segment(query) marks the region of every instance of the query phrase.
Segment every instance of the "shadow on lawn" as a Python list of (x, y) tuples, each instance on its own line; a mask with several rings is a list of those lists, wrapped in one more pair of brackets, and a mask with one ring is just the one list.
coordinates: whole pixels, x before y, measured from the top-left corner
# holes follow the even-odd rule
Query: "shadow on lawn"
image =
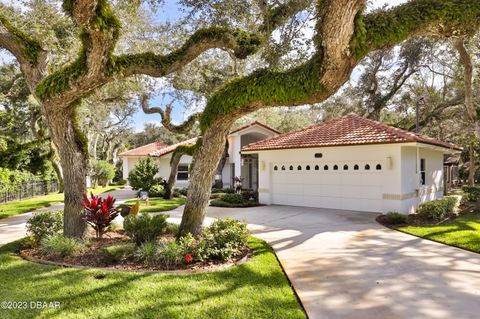
[[(61, 303), (61, 310), (48, 312), (48, 318), (58, 316), (59, 318), (77, 313), (87, 317), (93, 316), (113, 318), (176, 318), (181, 317), (194, 318), (258, 318), (285, 317), (285, 314), (292, 314), (291, 318), (305, 318), (283, 273), (270, 249), (263, 243), (255, 241), (255, 257), (251, 261), (224, 271), (186, 275), (143, 273), (128, 273), (97, 270), (71, 269), (35, 264), (21, 260), (10, 260), (11, 264), (3, 268), (0, 274), (1, 281), (11, 282), (8, 293), (3, 292), (9, 299), (21, 297), (28, 290), (30, 300), (57, 301)], [(95, 308), (101, 308), (108, 316), (95, 313)], [(39, 311), (31, 311), (31, 315), (46, 314)], [(4, 252), (16, 247), (12, 246), (0, 249)]]

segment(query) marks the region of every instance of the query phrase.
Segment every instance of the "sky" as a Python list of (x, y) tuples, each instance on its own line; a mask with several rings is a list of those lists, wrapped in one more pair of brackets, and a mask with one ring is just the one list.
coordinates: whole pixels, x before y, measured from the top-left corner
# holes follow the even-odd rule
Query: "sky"
[[(165, 21), (174, 22), (182, 17), (182, 13), (176, 0), (165, 0), (165, 3), (156, 15), (156, 20), (160, 23)], [(135, 131), (141, 131), (146, 123), (160, 123), (160, 117), (158, 114), (150, 115), (146, 115), (140, 109), (134, 116), (133, 120), (132, 120)], [(173, 103), (173, 107), (172, 118), (174, 122), (180, 122), (190, 115), (191, 111), (185, 111), (185, 108), (177, 103)], [(368, 0), (368, 8), (371, 9), (381, 7), (385, 5), (392, 6), (402, 3), (407, 2), (407, 0)], [(170, 100), (162, 98), (162, 96), (153, 96), (150, 102), (150, 106), (163, 106), (167, 103), (171, 102)], [(12, 56), (0, 50), (0, 63), (12, 61)], [(13, 4), (17, 6), (21, 6), (21, 0), (0, 0), (0, 2), (8, 4)], [(352, 76), (353, 78), (358, 77), (359, 71), (355, 70)]]

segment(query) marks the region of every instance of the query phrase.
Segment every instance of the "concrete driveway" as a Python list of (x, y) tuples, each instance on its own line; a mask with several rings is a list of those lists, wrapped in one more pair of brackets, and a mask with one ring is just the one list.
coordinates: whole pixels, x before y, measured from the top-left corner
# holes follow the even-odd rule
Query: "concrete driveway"
[[(303, 304), (310, 318), (374, 319), (401, 318), (409, 319), (458, 318), (480, 318), (480, 255), (418, 238), (385, 228), (374, 221), (377, 214), (371, 213), (284, 206), (265, 206), (264, 207), (237, 209), (209, 208), (208, 217), (213, 218), (229, 216), (248, 221), (251, 232), (271, 243)], [(182, 209), (169, 212), (173, 218), (180, 218)]]

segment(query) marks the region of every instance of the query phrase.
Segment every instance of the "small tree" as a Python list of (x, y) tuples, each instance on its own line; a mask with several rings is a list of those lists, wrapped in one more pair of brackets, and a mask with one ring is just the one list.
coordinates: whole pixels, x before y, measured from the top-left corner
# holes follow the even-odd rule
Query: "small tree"
[(92, 176), (96, 185), (98, 184), (102, 186), (107, 186), (108, 182), (115, 177), (115, 170), (114, 166), (106, 161), (100, 160), (98, 160), (93, 162), (93, 174)]
[(150, 157), (146, 157), (148, 158), (139, 161), (135, 166), (134, 169), (130, 172), (128, 177), (130, 184), (134, 190), (143, 190), (149, 192), (152, 187), (153, 186), (160, 183), (161, 179), (155, 177), (159, 170)]

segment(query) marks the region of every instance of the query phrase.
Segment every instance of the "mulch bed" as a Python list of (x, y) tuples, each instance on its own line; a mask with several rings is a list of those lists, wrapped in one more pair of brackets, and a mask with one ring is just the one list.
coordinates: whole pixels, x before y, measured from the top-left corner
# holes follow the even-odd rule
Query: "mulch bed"
[[(102, 251), (103, 248), (115, 245), (131, 243), (130, 239), (126, 236), (123, 230), (118, 230), (105, 233), (102, 239), (91, 238), (85, 250), (77, 255), (57, 258), (42, 255), (36, 248), (27, 248), (20, 251), (20, 257), (34, 262), (57, 265), (65, 267), (92, 268), (105, 268), (113, 270), (126, 271), (157, 272), (178, 272), (182, 273), (205, 272), (226, 269), (232, 266), (240, 264), (248, 260), (253, 255), (252, 249), (248, 247), (232, 258), (226, 261), (217, 261), (199, 262), (188, 264), (183, 264), (173, 269), (166, 269), (159, 266), (150, 266), (133, 259), (131, 260), (113, 261), (106, 257)], [(166, 235), (161, 238), (163, 240), (170, 240), (175, 237), (172, 235)]]

